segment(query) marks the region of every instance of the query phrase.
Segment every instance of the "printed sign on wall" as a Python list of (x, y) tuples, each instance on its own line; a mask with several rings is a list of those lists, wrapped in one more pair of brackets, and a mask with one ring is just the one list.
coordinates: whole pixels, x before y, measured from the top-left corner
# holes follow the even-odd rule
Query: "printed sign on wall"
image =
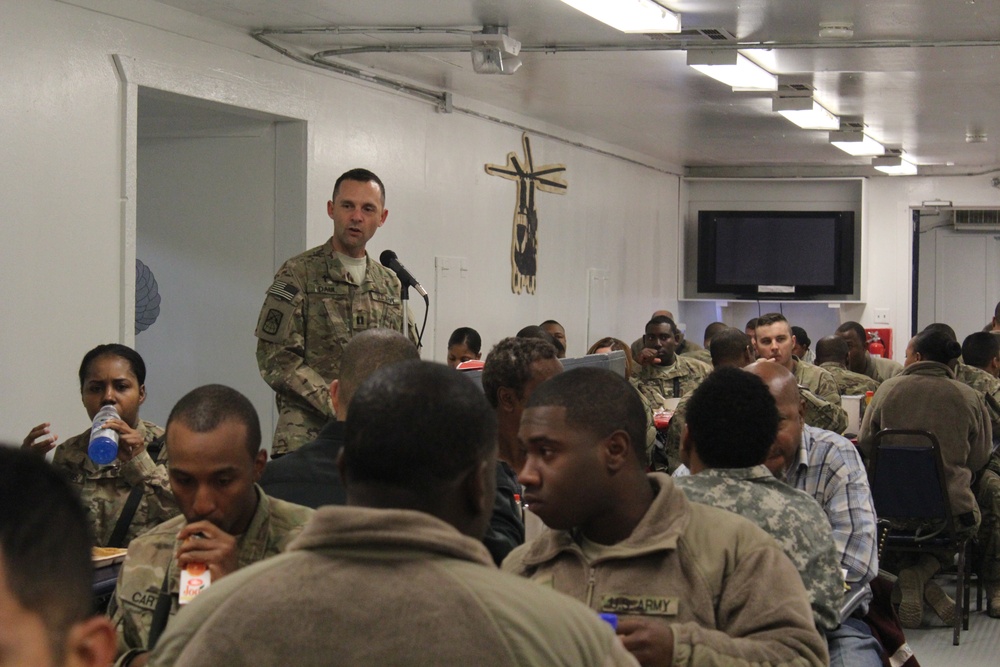
[(489, 174), (516, 181), (516, 203), (514, 215), (511, 257), (512, 267), (511, 285), (513, 293), (520, 294), (523, 290), (530, 294), (535, 294), (537, 272), (538, 244), (537, 240), (538, 218), (535, 203), (535, 190), (563, 195), (569, 187), (561, 175), (566, 169), (565, 164), (553, 164), (534, 168), (528, 135), (524, 133), (521, 138), (525, 157), (521, 158), (514, 152), (507, 153), (507, 165), (485, 164), (485, 170)]

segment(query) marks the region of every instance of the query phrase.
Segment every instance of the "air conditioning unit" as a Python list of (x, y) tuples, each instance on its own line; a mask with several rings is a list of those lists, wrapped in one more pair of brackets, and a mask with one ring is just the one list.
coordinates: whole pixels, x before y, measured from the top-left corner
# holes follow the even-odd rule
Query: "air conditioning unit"
[(1000, 231), (1000, 207), (987, 208), (956, 207), (952, 210), (953, 220), (953, 228), (957, 231), (971, 231), (994, 232)]

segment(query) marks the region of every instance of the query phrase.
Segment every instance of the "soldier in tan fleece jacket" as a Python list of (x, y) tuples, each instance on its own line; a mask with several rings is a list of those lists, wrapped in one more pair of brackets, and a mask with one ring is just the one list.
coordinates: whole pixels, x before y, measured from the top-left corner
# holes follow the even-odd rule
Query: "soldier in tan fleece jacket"
[(205, 591), (172, 622), (152, 657), (151, 665), (331, 666), (335, 665), (612, 666), (637, 665), (607, 624), (579, 602), (532, 583), (497, 571), (481, 541), (493, 506), (497, 444), (495, 415), (482, 394), (468, 378), (439, 363), (408, 361), (380, 368), (361, 385), (351, 402), (340, 464), (349, 506), (323, 506), (286, 553), (235, 573)]
[(523, 415), (519, 437), (527, 459), (519, 473), (526, 503), (550, 528), (534, 541), (516, 549), (503, 563), (503, 568), (575, 597), (598, 611), (618, 614), (617, 633), (643, 666), (727, 666), (828, 665), (827, 644), (816, 629), (805, 589), (795, 567), (769, 535), (741, 516), (689, 501), (666, 474), (645, 474), (644, 415), (640, 402), (624, 379), (604, 369), (576, 368), (550, 379), (535, 390)]

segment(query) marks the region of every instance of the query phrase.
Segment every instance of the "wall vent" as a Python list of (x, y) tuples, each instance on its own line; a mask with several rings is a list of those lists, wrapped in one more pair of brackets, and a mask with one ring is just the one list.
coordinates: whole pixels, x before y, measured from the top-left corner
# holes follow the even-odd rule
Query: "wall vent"
[(1000, 207), (996, 208), (955, 208), (953, 212), (953, 226), (955, 230), (966, 231), (980, 231), (989, 232), (1000, 231)]
[(705, 28), (697, 29), (685, 29), (677, 33), (646, 33), (646, 36), (652, 40), (659, 41), (679, 41), (689, 43), (716, 42), (732, 42), (736, 40), (735, 36), (731, 33), (723, 29)]

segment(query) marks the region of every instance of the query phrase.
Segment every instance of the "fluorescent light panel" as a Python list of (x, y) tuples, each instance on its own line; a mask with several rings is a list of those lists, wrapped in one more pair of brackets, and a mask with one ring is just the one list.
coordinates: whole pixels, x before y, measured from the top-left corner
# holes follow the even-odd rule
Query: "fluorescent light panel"
[(918, 172), (917, 166), (913, 163), (899, 156), (885, 156), (883, 157), (874, 157), (872, 160), (872, 166), (877, 170), (890, 175), (916, 175)]
[(885, 148), (882, 144), (860, 131), (834, 131), (829, 134), (830, 143), (841, 150), (853, 156), (879, 156), (885, 153)]
[(772, 110), (776, 111), (795, 124), (804, 129), (823, 130), (837, 130), (840, 126), (840, 119), (810, 97), (778, 97), (773, 100)]
[(732, 87), (734, 91), (752, 90), (765, 91), (776, 91), (778, 86), (777, 76), (767, 71), (737, 51), (699, 51), (687, 51), (687, 64), (702, 73)]
[(561, 0), (566, 4), (610, 26), (627, 33), (675, 33), (681, 31), (681, 16), (669, 10), (652, 0), (619, 0), (615, 2), (607, 0)]

